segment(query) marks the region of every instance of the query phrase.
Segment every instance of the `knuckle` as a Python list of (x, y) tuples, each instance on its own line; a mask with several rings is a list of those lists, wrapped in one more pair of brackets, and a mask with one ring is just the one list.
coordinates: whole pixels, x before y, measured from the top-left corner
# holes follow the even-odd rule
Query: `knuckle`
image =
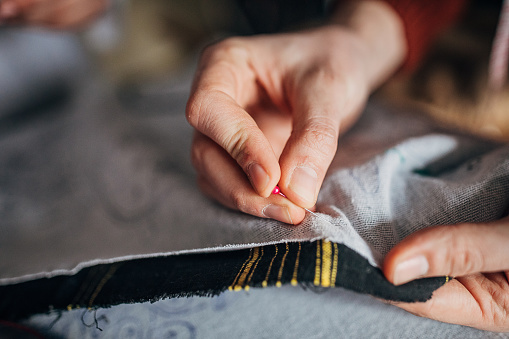
[(248, 213), (248, 206), (247, 201), (243, 193), (237, 190), (233, 190), (230, 194), (229, 199), (232, 203), (235, 208), (236, 209), (242, 212)]
[(201, 56), (201, 60), (213, 58), (218, 57), (230, 56), (234, 56), (246, 53), (246, 46), (243, 38), (236, 37), (232, 37), (223, 40), (214, 44), (207, 46), (203, 51)]
[(465, 239), (464, 234), (465, 224), (459, 224), (457, 225), (452, 225), (447, 227), (452, 229), (448, 234), (450, 243), (446, 260), (449, 264), (449, 269), (448, 267), (449, 274), (459, 276), (480, 271), (484, 265), (484, 255), (475, 244), (471, 244)]
[(242, 167), (244, 164), (248, 163), (251, 156), (248, 145), (249, 140), (251, 133), (248, 128), (235, 128), (233, 133), (231, 133), (223, 137), (225, 149)]
[(337, 149), (338, 132), (334, 122), (330, 119), (322, 117), (320, 118), (315, 117), (307, 120), (304, 130), (303, 139), (307, 147), (317, 151), (322, 157), (332, 157), (335, 153)]
[(489, 295), (489, 298), (476, 294), (476, 299), (481, 311), (483, 321), (489, 328), (499, 330), (501, 329), (505, 331), (509, 328), (509, 288), (507, 279), (504, 277), (502, 272), (487, 276), (479, 274), (479, 286), (484, 295)]
[(202, 105), (203, 98), (197, 94), (193, 94), (188, 100), (185, 111), (186, 113), (186, 118), (188, 122), (192, 127), (197, 128), (199, 124), (200, 120), (200, 113)]

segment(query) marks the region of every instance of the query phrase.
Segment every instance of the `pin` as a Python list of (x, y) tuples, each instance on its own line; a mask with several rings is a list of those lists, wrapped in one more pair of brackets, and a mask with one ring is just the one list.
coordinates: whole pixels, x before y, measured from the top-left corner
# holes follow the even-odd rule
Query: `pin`
[[(317, 218), (318, 218), (323, 221), (324, 221), (333, 226), (336, 226), (320, 215), (306, 208), (303, 209), (306, 211)], [(281, 192), (280, 188), (277, 186), (276, 185), (272, 192), (272, 194), (278, 194), (286, 198), (285, 194)]]

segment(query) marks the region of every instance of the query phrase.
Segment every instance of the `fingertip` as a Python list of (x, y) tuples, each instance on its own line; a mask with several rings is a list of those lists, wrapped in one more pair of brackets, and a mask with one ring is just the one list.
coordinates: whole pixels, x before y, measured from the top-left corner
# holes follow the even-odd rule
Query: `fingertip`
[(291, 174), (287, 192), (291, 192), (290, 196), (294, 198), (298, 205), (306, 208), (310, 208), (314, 206), (316, 202), (317, 194), (318, 176), (315, 170), (310, 167), (304, 166), (297, 166), (293, 171), (293, 173)]
[(264, 207), (262, 211), (263, 216), (272, 219), (276, 220), (292, 225), (298, 225), (303, 221), (305, 217), (305, 213), (303, 209), (297, 206), (293, 205), (282, 204), (272, 203)]
[(261, 196), (265, 198), (269, 197), (273, 189), (279, 180), (280, 175), (279, 168), (273, 169), (269, 172), (277, 172), (271, 176), (267, 170), (263, 166), (256, 162), (249, 164), (246, 170), (246, 173), (250, 181), (252, 186), (257, 193)]

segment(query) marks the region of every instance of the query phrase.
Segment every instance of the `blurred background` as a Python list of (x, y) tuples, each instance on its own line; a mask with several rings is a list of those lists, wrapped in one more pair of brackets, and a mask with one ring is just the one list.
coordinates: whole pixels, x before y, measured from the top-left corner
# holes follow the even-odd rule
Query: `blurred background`
[[(115, 0), (107, 12), (86, 29), (77, 32), (65, 33), (53, 31), (0, 26), (0, 130), (23, 115), (63, 100), (70, 95), (80, 79), (89, 74), (92, 68), (105, 81), (115, 87), (119, 100), (128, 105), (164, 101), (166, 84), (180, 80), (184, 73), (192, 72), (200, 51), (206, 45), (231, 35), (245, 35), (259, 32), (302, 27), (304, 16), (316, 19), (322, 14), (318, 8), (296, 9), (285, 16), (270, 17), (249, 5), (252, 1), (218, 0)], [(491, 138), (509, 140), (509, 90), (507, 84), (501, 93), (492, 93), (486, 89), (488, 61), (500, 8), (500, 1), (472, 1), (462, 21), (440, 37), (428, 54), (418, 70), (412, 74), (397, 74), (374, 94), (397, 105), (417, 105), (445, 125), (452, 126)], [(271, 1), (258, 1), (266, 6), (270, 6)]]

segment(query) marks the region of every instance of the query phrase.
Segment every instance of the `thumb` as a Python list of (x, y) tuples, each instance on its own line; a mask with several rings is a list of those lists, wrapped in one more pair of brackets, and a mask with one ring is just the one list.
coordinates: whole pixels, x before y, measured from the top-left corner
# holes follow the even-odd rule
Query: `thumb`
[(366, 90), (348, 79), (335, 76), (332, 70), (316, 69), (304, 75), (302, 81), (296, 81), (299, 87), (292, 93), (292, 89), (288, 90), (293, 116), (293, 130), (279, 161), (281, 172), (280, 188), (291, 201), (304, 208), (311, 208), (316, 203), (317, 195), (329, 166), (333, 159), (337, 150), (340, 125), (342, 129), (346, 129), (352, 124), (359, 112), (359, 107), (364, 101), (366, 94)]
[(388, 280), (397, 286), (418, 278), (447, 275), (452, 276), (462, 276), (474, 273), (485, 272), (495, 272), (509, 269), (509, 216), (499, 221), (480, 224), (474, 224), (468, 223), (464, 224), (434, 227), (423, 230), (409, 236), (391, 250), (384, 260), (384, 273)]

